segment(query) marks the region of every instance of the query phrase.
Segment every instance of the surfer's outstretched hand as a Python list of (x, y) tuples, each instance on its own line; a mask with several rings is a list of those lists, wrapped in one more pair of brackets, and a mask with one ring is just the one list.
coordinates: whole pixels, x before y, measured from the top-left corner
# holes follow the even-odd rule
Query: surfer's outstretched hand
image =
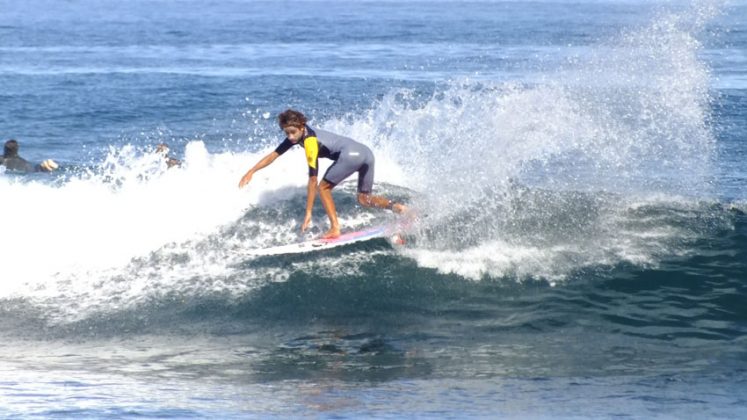
[(248, 184), (251, 181), (253, 173), (249, 172), (242, 177), (239, 183), (239, 188), (241, 188)]

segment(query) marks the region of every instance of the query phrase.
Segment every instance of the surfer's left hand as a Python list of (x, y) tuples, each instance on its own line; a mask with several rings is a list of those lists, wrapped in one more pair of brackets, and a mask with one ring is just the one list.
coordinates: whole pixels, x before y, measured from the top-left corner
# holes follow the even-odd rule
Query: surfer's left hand
[(309, 213), (307, 213), (304, 219), (304, 221), (301, 228), (301, 231), (304, 232), (306, 231), (311, 223), (311, 214)]

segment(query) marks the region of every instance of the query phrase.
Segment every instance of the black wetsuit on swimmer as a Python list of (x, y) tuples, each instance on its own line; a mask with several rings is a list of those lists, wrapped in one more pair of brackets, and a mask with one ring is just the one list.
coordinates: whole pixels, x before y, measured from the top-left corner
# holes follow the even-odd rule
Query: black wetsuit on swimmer
[(358, 172), (358, 185), (357, 189), (359, 193), (371, 194), (373, 185), (375, 160), (372, 151), (366, 146), (350, 138), (342, 136), (323, 130), (313, 130), (307, 125), (305, 129), (305, 135), (300, 141), (294, 144), (287, 137), (275, 150), (280, 156), (296, 144), (301, 145), (305, 151), (310, 176), (318, 176), (318, 158), (327, 158), (335, 161), (325, 174), (323, 179), (333, 185), (337, 185), (354, 172)]
[(16, 154), (16, 155), (5, 156), (0, 156), (0, 164), (6, 167), (8, 171), (25, 172), (37, 172), (42, 170), (37, 166), (39, 165), (35, 166), (27, 161)]
[(3, 150), (3, 154), (0, 158), (0, 166), (4, 166), (7, 171), (20, 172), (37, 172), (50, 171), (56, 168), (49, 168), (44, 166), (45, 162), (35, 165), (32, 164), (23, 158), (19, 156), (18, 152), (19, 146), (18, 141), (11, 139), (4, 144)]

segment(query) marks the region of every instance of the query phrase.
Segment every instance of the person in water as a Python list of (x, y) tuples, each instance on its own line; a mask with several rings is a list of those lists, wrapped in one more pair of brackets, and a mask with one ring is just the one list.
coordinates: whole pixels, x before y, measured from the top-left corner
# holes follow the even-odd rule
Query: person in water
[(167, 165), (169, 169), (175, 166), (180, 167), (182, 162), (179, 160), (169, 155), (170, 147), (165, 143), (161, 143), (157, 145), (155, 152), (162, 156)]
[[(332, 189), (346, 178), (356, 172), (358, 173), (357, 200), (362, 206), (389, 209), (397, 213), (403, 213), (407, 208), (403, 204), (394, 202), (381, 196), (372, 195), (375, 159), (371, 150), (366, 146), (352, 139), (319, 129), (313, 129), (307, 125), (307, 118), (300, 112), (289, 109), (278, 115), (279, 126), (287, 136), (278, 147), (255, 164), (241, 179), (239, 183), (240, 188), (248, 184), (257, 171), (268, 166), (278, 157), (295, 145), (301, 145), (305, 150), (309, 176), (307, 188), (307, 200), (305, 216), (301, 229), (304, 232), (310, 225), (314, 200), (318, 189), (321, 201), (330, 221), (330, 228), (322, 238), (335, 238), (340, 236), (340, 227), (332, 194)], [(335, 162), (329, 167), (322, 180), (317, 184), (319, 157), (331, 159)]]
[(57, 163), (50, 159), (45, 160), (38, 164), (34, 165), (19, 156), (19, 144), (16, 140), (12, 139), (5, 142), (4, 146), (3, 155), (0, 161), (0, 165), (4, 165), (7, 170), (23, 172), (50, 172), (55, 170), (59, 167)]

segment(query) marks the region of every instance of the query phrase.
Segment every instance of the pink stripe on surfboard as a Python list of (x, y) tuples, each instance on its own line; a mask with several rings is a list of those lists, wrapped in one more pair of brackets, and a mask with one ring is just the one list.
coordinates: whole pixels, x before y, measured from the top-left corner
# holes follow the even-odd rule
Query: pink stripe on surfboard
[(343, 234), (336, 238), (323, 239), (319, 239), (320, 242), (327, 243), (332, 243), (343, 242), (362, 238), (375, 235), (380, 234), (385, 231), (385, 227), (378, 227), (361, 231), (351, 232)]

